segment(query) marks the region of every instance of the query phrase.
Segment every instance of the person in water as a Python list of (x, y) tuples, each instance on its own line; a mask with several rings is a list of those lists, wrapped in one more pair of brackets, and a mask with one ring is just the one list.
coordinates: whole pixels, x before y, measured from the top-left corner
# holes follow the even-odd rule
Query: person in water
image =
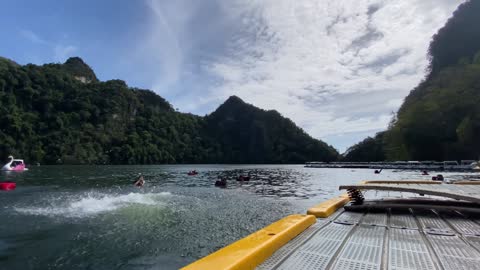
[(136, 180), (135, 179), (134, 186), (141, 187), (145, 184), (144, 178), (142, 174), (140, 173)]
[(215, 186), (220, 187), (226, 187), (227, 183), (227, 182), (226, 178), (222, 178), (224, 177), (220, 178), (220, 180), (218, 180), (215, 182)]
[(422, 173), (422, 175), (429, 175), (429, 174), (425, 169)]

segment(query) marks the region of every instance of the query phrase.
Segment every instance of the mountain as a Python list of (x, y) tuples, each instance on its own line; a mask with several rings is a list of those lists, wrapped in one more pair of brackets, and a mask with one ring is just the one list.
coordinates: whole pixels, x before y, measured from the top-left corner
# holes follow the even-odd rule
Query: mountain
[(301, 163), (311, 160), (315, 160), (332, 161), (337, 159), (338, 154), (334, 148), (320, 141), (314, 139), (299, 128), (289, 119), (282, 117), (278, 112), (273, 110), (269, 111), (262, 110), (244, 102), (236, 96), (232, 96), (225, 101), (216, 111), (206, 117), (207, 131), (210, 137), (219, 143), (224, 152), (223, 159), (229, 163)]
[(480, 0), (473, 0), (460, 5), (454, 15), (434, 37), (430, 45), (429, 55), (431, 60), (430, 71), (425, 80), (408, 95), (400, 109), (395, 120), (385, 136), (386, 154), (389, 159), (430, 160), (480, 159), (480, 105), (480, 50), (480, 17)]
[(384, 147), (384, 136), (385, 132), (379, 132), (373, 137), (369, 137), (347, 149), (347, 150), (342, 156), (341, 160), (345, 162), (374, 162), (383, 161), (386, 159)]
[(434, 36), (429, 48), (430, 60), (430, 73), (428, 77), (436, 75), (444, 68), (457, 65), (460, 60), (470, 61), (478, 53), (480, 46), (480, 31), (478, 25), (480, 20), (478, 16), (480, 9), (480, 0), (470, 0), (460, 5), (453, 15), (448, 21), (445, 26), (438, 31)]
[(70, 73), (72, 75), (77, 79), (85, 83), (90, 82), (97, 82), (98, 80), (94, 72), (81, 58), (77, 57), (71, 57), (63, 64), (62, 68), (66, 71)]
[(301, 163), (311, 160), (335, 160), (339, 154), (333, 148), (320, 141), (313, 139), (291, 121), (283, 117), (277, 111), (265, 111), (245, 103), (237, 97), (231, 97), (214, 112), (206, 117), (177, 112), (166, 100), (149, 90), (128, 87), (122, 80), (99, 81), (93, 71), (80, 57), (69, 58), (64, 64), (48, 64), (40, 66), (30, 64), (23, 66), (5, 58), (0, 58), (0, 157), (6, 157), (11, 154), (23, 158), (29, 163), (38, 162), (48, 164), (152, 164), (175, 163)]
[(381, 136), (369, 139), (355, 146), (351, 150), (376, 152), (381, 151), (388, 160), (447, 160), (480, 159), (480, 105), (480, 50), (480, 7), (480, 0), (473, 0), (462, 3), (446, 24), (433, 38), (429, 48), (430, 65), (428, 73), (425, 78), (405, 99), (396, 116), (392, 121), (388, 130)]

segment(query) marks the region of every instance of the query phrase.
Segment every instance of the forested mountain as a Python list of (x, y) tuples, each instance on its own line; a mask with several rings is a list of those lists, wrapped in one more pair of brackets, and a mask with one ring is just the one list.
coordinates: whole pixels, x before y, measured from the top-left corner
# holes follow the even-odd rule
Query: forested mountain
[(469, 0), (458, 8), (442, 29), (434, 36), (429, 48), (430, 61), (430, 73), (428, 77), (434, 76), (444, 68), (456, 65), (462, 60), (471, 61), (474, 56), (480, 49), (480, 31), (479, 27), (480, 17), (479, 19), (480, 4), (480, 0)]
[(434, 37), (429, 50), (431, 62), (430, 67), (430, 72), (424, 81), (408, 95), (398, 113), (397, 118), (385, 136), (386, 148), (386, 154), (389, 159), (442, 160), (480, 159), (480, 153), (480, 81), (480, 26), (480, 0), (472, 0), (461, 5), (447, 23)]
[(223, 160), (229, 163), (250, 163), (248, 162), (261, 163), (269, 162), (278, 163), (301, 163), (308, 160), (317, 160), (319, 156), (324, 161), (332, 161), (337, 159), (338, 153), (334, 148), (312, 138), (302, 130), (296, 127), (294, 123), (290, 120), (281, 116), (277, 111), (265, 111), (245, 103), (238, 97), (232, 96), (214, 112), (210, 115), (206, 117), (207, 130), (210, 137), (220, 144), (220, 148), (223, 149)]
[(64, 64), (29, 65), (21, 66), (10, 60), (0, 57), (0, 158), (4, 159), (11, 154), (23, 158), (29, 163), (39, 162), (49, 164), (151, 164), (174, 163), (300, 163), (311, 160), (335, 160), (338, 154), (332, 147), (310, 137), (292, 122), (274, 111), (264, 111), (247, 104), (236, 97), (232, 97), (209, 116), (203, 117), (176, 112), (166, 100), (151, 91), (128, 87), (122, 80), (99, 81), (90, 67), (77, 57), (68, 59)]
[(384, 148), (384, 136), (385, 132), (379, 132), (373, 137), (369, 137), (358, 143), (350, 147), (342, 156), (342, 161), (347, 162), (371, 162), (384, 161), (386, 158)]
[(350, 151), (357, 150), (365, 153), (367, 147), (372, 147), (370, 151), (378, 153), (378, 145), (383, 146), (383, 152), (388, 160), (445, 160), (480, 159), (480, 28), (480, 0), (471, 0), (459, 6), (453, 16), (439, 32), (434, 36), (429, 48), (430, 66), (427, 76), (406, 98), (389, 128), (383, 136), (376, 138), (374, 143), (368, 140), (353, 147)]

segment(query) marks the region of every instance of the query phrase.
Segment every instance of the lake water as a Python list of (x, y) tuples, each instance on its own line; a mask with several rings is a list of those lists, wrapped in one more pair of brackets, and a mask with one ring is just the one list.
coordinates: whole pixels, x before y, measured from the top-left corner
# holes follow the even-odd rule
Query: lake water
[[(8, 192), (0, 192), (0, 269), (177, 269), (259, 229), (289, 214), (303, 213), (311, 206), (340, 193), (337, 186), (365, 180), (428, 179), (431, 176), (421, 176), (419, 172), (385, 170), (379, 175), (373, 174), (373, 170), (351, 169), (325, 169), (305, 168), (299, 165), (278, 165), (239, 166), (213, 165), (183, 166), (50, 166), (32, 167), (26, 172), (0, 172), (0, 181), (15, 181), (18, 189)], [(145, 175), (146, 185), (142, 188), (132, 187), (132, 181), (139, 172)], [(479, 176), (474, 174), (443, 173), (447, 179), (459, 179)], [(229, 179), (227, 188), (217, 188), (212, 184), (221, 176)], [(235, 180), (238, 175), (251, 173), (251, 181), (242, 183)], [(196, 176), (188, 176), (187, 172), (194, 169), (200, 173)]]

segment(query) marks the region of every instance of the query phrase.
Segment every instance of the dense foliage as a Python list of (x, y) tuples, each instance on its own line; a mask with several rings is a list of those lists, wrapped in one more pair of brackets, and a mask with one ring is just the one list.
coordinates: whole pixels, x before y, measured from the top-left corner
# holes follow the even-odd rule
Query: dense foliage
[(440, 160), (479, 159), (480, 155), (480, 108), (480, 60), (475, 62), (464, 63), (443, 69), (435, 76), (421, 84), (411, 95), (415, 95), (415, 99), (410, 99), (407, 106), (402, 107), (392, 128), (387, 132), (386, 139), (387, 143), (386, 152), (389, 159)]
[(176, 112), (167, 101), (149, 90), (130, 88), (123, 81), (115, 80), (100, 82), (90, 68), (79, 58), (71, 58), (64, 64), (31, 65), (21, 66), (8, 59), (0, 58), (0, 158), (6, 158), (10, 153), (31, 163), (37, 162), (51, 164), (149, 164), (172, 163), (293, 163), (311, 160), (336, 160), (337, 154), (334, 149), (317, 140), (311, 138), (289, 120), (272, 111), (266, 112), (244, 103), (237, 98), (231, 98), (234, 102), (227, 102), (211, 115), (204, 117)]
[(480, 0), (470, 0), (459, 6), (454, 15), (438, 33), (434, 36), (429, 48), (430, 64), (430, 70), (425, 80), (412, 90), (403, 103), (397, 115), (384, 135), (380, 137), (369, 138), (349, 149), (345, 156), (346, 161), (374, 161), (383, 155), (389, 160), (447, 160), (480, 159), (480, 83), (480, 26)]
[(429, 52), (431, 60), (430, 73), (425, 80), (409, 94), (399, 111), (397, 117), (385, 137), (386, 146), (385, 151), (388, 159), (441, 160), (480, 159), (480, 143), (478, 139), (480, 135), (480, 75), (480, 27), (480, 16), (480, 0), (472, 0), (461, 5), (447, 23), (434, 37), (431, 43)]
[(444, 68), (455, 65), (464, 58), (468, 62), (480, 49), (480, 31), (479, 27), (480, 21), (479, 15), (480, 11), (480, 0), (471, 0), (460, 5), (453, 15), (448, 21), (445, 26), (438, 31), (434, 36), (429, 48), (431, 76), (436, 75)]
[(286, 163), (290, 162), (297, 163), (314, 160), (332, 161), (337, 159), (338, 153), (334, 148), (312, 138), (302, 130), (296, 127), (292, 121), (283, 117), (276, 111), (265, 111), (243, 102), (240, 98), (232, 96), (213, 113), (206, 117), (207, 127), (210, 137), (215, 139), (223, 150), (223, 161), (230, 163), (264, 163), (268, 162), (279, 163)]
[(373, 138), (369, 137), (358, 143), (352, 146), (343, 154), (342, 161), (349, 162), (370, 162), (383, 161), (386, 159), (384, 149), (384, 132), (379, 132)]

